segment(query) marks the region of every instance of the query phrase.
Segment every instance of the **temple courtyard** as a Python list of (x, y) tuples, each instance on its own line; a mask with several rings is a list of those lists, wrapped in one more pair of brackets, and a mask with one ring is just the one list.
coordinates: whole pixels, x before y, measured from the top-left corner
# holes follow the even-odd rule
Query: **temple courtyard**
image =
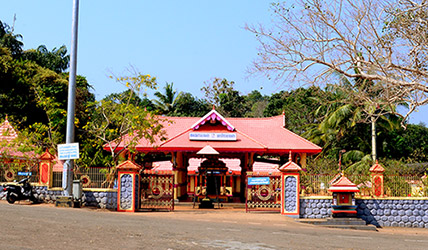
[(119, 213), (104, 209), (84, 208), (61, 208), (55, 207), (51, 204), (41, 204), (33, 205), (28, 202), (22, 202), (12, 205), (8, 204), (4, 201), (0, 201), (0, 229), (0, 249), (74, 249), (78, 248), (95, 249), (256, 249), (264, 250), (273, 249), (425, 249), (428, 244), (428, 230), (413, 228), (381, 228), (377, 231), (340, 230), (299, 223), (293, 219), (276, 213), (256, 212), (245, 213), (245, 208), (194, 209), (190, 206), (184, 206), (178, 205), (173, 212), (153, 212)]

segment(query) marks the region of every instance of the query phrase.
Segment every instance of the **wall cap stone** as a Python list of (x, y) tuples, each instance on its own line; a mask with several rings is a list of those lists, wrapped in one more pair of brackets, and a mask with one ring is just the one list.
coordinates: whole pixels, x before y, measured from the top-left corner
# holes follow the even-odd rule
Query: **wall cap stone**
[(83, 188), (83, 191), (98, 192), (117, 192), (117, 189), (111, 188)]
[(300, 199), (332, 199), (332, 196), (300, 196)]

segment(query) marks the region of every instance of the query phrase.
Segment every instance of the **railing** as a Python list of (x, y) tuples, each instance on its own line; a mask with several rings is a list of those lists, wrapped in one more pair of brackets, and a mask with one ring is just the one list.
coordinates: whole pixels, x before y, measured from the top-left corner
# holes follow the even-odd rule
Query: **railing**
[(109, 168), (101, 167), (93, 167), (89, 168), (86, 168), (80, 169), (74, 172), (74, 178), (76, 179), (80, 179), (82, 182), (84, 188), (113, 188), (115, 184), (115, 180), (117, 179), (117, 175), (116, 173), (114, 177), (110, 174), (110, 170)]
[(387, 196), (396, 197), (428, 197), (428, 186), (427, 179), (422, 177), (414, 176), (385, 176), (384, 178), (385, 188), (385, 192)]
[[(79, 169), (74, 172), (74, 179), (81, 179), (83, 188), (111, 188), (115, 185), (117, 177), (109, 175), (110, 169), (101, 167), (92, 167), (90, 168), (85, 168)], [(53, 172), (53, 176), (52, 187), (62, 187), (62, 172)]]
[[(388, 176), (384, 175), (384, 195), (388, 197), (428, 197), (428, 183), (426, 179), (418, 176)], [(339, 176), (337, 175), (319, 175), (303, 174), (301, 177), (301, 194), (308, 196), (329, 196), (332, 194), (328, 190), (333, 180)], [(370, 175), (346, 175), (353, 183), (357, 185), (360, 191), (357, 195), (360, 196), (373, 196), (371, 188), (372, 186)]]
[[(28, 176), (30, 177), (30, 182), (38, 182), (39, 180), (38, 162), (26, 161), (25, 162), (11, 163), (3, 163), (5, 162), (0, 163), (0, 182), (5, 183), (3, 182), (8, 182), (19, 181)], [(19, 174), (22, 173), (22, 175)]]
[(56, 188), (58, 187), (62, 187), (62, 176), (63, 172), (53, 172), (52, 181), (52, 187)]

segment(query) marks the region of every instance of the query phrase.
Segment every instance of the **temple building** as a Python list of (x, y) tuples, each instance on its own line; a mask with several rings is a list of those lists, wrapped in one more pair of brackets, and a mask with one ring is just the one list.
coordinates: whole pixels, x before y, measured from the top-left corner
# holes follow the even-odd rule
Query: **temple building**
[[(203, 198), (213, 198), (220, 199), (224, 202), (245, 202), (247, 175), (279, 175), (278, 168), (290, 158), (304, 169), (306, 165), (306, 157), (321, 152), (322, 148), (286, 129), (284, 115), (265, 118), (225, 118), (214, 109), (202, 117), (161, 117), (167, 120), (164, 124), (167, 139), (153, 144), (144, 138), (139, 139), (136, 147), (137, 151), (146, 155), (145, 159), (154, 159), (143, 162), (144, 170), (144, 175), (169, 174), (174, 175), (174, 199), (182, 201), (199, 200)], [(156, 186), (159, 190), (151, 191), (151, 195), (158, 195), (160, 188)], [(119, 144), (116, 150), (121, 150), (127, 145)], [(165, 156), (171, 157), (165, 161)], [(104, 150), (110, 150), (106, 146)]]

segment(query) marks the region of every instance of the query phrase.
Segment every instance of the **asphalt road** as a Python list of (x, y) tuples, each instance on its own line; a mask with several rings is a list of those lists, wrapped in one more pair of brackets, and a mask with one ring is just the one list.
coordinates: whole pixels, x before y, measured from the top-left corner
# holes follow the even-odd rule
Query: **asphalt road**
[(122, 213), (105, 210), (65, 208), (57, 208), (47, 204), (35, 205), (24, 203), (10, 205), (1, 200), (0, 205), (0, 249), (78, 249), (82, 248), (91, 249), (244, 249), (259, 250), (282, 249), (428, 249), (428, 229), (382, 229), (378, 232), (330, 229), (311, 225), (301, 224), (279, 214), (253, 212), (249, 214), (242, 210), (228, 209), (202, 210), (178, 207), (175, 212), (154, 212)]

